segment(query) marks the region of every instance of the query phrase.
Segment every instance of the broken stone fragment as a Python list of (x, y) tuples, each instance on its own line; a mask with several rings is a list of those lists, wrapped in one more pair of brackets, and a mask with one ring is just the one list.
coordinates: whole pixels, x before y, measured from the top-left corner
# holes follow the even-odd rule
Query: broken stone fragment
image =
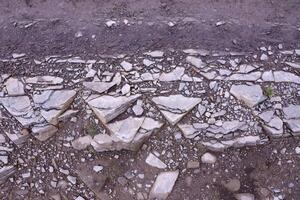
[(160, 169), (164, 169), (168, 166), (157, 157), (154, 154), (150, 153), (149, 154), (146, 159), (145, 162), (149, 165)]
[(296, 69), (300, 70), (300, 63), (298, 63), (286, 62), (284, 63), (291, 67)]
[(299, 119), (300, 117), (300, 105), (290, 105), (288, 106), (283, 108), (283, 111), (285, 119)]
[(300, 119), (289, 119), (291, 120), (286, 120), (286, 123), (288, 127), (292, 132), (293, 135), (295, 136), (299, 136), (300, 134)]
[(258, 144), (262, 144), (263, 142), (259, 136), (245, 136), (241, 137), (238, 137), (231, 140), (225, 140), (221, 141), (213, 140), (206, 142), (202, 142), (202, 144), (212, 151), (222, 151), (230, 147), (236, 147), (238, 148), (246, 146), (254, 146)]
[(281, 119), (277, 116), (276, 116), (274, 111), (266, 111), (262, 113), (258, 116), (265, 122), (262, 125), (263, 129), (272, 137), (281, 137), (283, 134), (283, 123)]
[(295, 83), (300, 84), (300, 77), (295, 74), (291, 73), (292, 72), (280, 71), (274, 71), (273, 73), (275, 82), (291, 82)]
[(16, 172), (16, 168), (13, 166), (4, 166), (0, 168), (0, 184), (3, 184), (7, 179), (8, 178)]
[(157, 177), (152, 187), (149, 195), (149, 199), (155, 199), (162, 200), (167, 199), (168, 195), (172, 192), (174, 186), (179, 174), (179, 170), (174, 171), (162, 172), (157, 176)]
[(77, 150), (82, 150), (87, 148), (91, 143), (93, 139), (92, 138), (90, 135), (85, 135), (87, 136), (80, 137), (72, 141), (72, 147), (76, 149)]
[(83, 86), (87, 88), (88, 89), (92, 90), (101, 94), (102, 93), (108, 90), (114, 86), (120, 84), (121, 80), (121, 76), (120, 73), (117, 73), (114, 77), (112, 81), (110, 82), (103, 82), (95, 80), (95, 79), (91, 82), (83, 82)]
[(148, 52), (143, 54), (150, 56), (154, 58), (162, 58), (164, 54), (164, 52), (156, 50), (157, 51)]
[(76, 93), (76, 91), (72, 90), (54, 90), (56, 91), (50, 90), (46, 90), (48, 91), (44, 91), (40, 94), (37, 94), (33, 96), (34, 104), (35, 102), (36, 106), (41, 107), (41, 114), (45, 119), (48, 123), (55, 125), (59, 124), (58, 123), (58, 117), (65, 112), (73, 101), (75, 97)]
[(27, 142), (28, 136), (29, 138), (29, 133), (27, 129), (21, 129), (23, 130), (11, 133), (7, 131), (5, 131), (6, 136), (13, 142), (18, 146), (20, 147), (26, 140)]
[(12, 115), (25, 127), (27, 127), (35, 123), (39, 123), (43, 121), (42, 117), (36, 114), (33, 109), (31, 105), (31, 102), (28, 96), (17, 96), (15, 97), (8, 97), (0, 98), (0, 102), (8, 112)]
[(234, 196), (236, 199), (237, 200), (255, 200), (255, 196), (253, 194), (247, 193), (237, 193), (239, 194), (235, 194)]
[(199, 58), (191, 56), (187, 56), (186, 61), (187, 62), (194, 66), (198, 69), (201, 69), (205, 67), (207, 65)]
[(180, 95), (171, 95), (169, 96), (161, 96), (152, 98), (152, 101), (157, 105), (161, 112), (172, 125), (174, 125), (179, 121), (191, 110), (199, 103), (202, 102), (200, 98), (187, 97)]
[(177, 125), (182, 132), (185, 137), (191, 139), (195, 137), (205, 131), (206, 131), (206, 129), (210, 126), (206, 123), (196, 123), (192, 124), (179, 124)]
[(125, 71), (127, 72), (132, 70), (133, 66), (132, 64), (126, 61), (122, 61), (120, 64)]
[(99, 134), (94, 137), (91, 143), (95, 150), (99, 152), (106, 151), (120, 150), (124, 149), (134, 151), (138, 150), (145, 140), (147, 140), (154, 131), (156, 131), (162, 127), (163, 123), (147, 117), (143, 117), (137, 118), (130, 117), (126, 119), (107, 124), (107, 128), (110, 130), (111, 134), (109, 135), (103, 134)]
[(59, 77), (51, 76), (35, 76), (37, 77), (33, 77), (25, 78), (25, 81), (26, 83), (35, 84), (50, 85), (55, 84), (61, 84), (63, 81), (63, 79)]
[(230, 91), (230, 93), (234, 96), (239, 100), (243, 101), (248, 107), (253, 107), (265, 100), (266, 98), (263, 94), (263, 92), (260, 86), (258, 85), (250, 85), (252, 86), (246, 85), (232, 85)]
[(23, 82), (22, 82), (16, 78), (9, 78), (5, 83), (6, 89), (8, 93), (8, 95), (12, 95), (10, 96), (17, 95), (21, 95), (25, 94), (24, 90), (24, 86)]
[(49, 138), (53, 136), (58, 130), (58, 128), (52, 125), (48, 124), (39, 124), (35, 125), (31, 130), (32, 130), (32, 135), (36, 137), (37, 139), (41, 141), (45, 141)]
[(122, 96), (116, 97), (107, 95), (101, 96), (91, 97), (87, 99), (86, 100), (87, 103), (101, 121), (101, 122), (105, 124), (109, 122), (125, 111), (128, 107), (138, 99), (141, 95), (137, 94), (136, 95), (128, 96), (129, 97)]

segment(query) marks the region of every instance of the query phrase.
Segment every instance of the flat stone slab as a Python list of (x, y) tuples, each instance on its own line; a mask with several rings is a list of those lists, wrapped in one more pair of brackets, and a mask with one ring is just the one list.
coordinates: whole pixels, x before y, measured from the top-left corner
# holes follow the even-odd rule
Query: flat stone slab
[(122, 96), (116, 97), (107, 95), (91, 97), (86, 100), (87, 103), (94, 112), (99, 119), (105, 124), (109, 122), (114, 119), (122, 113), (133, 103), (142, 95), (136, 94), (136, 95), (128, 96), (129, 97)]
[(162, 172), (161, 172), (157, 177), (152, 187), (149, 195), (149, 199), (157, 199), (162, 200), (167, 199), (168, 195), (172, 192), (174, 186), (179, 174), (179, 170), (174, 171)]
[(157, 105), (161, 112), (172, 125), (174, 125), (179, 121), (191, 110), (198, 104), (201, 102), (201, 98), (186, 97), (182, 95), (171, 95), (169, 96), (161, 96), (152, 98), (152, 101)]
[(263, 94), (263, 92), (260, 85), (250, 85), (252, 86), (246, 85), (232, 85), (231, 90), (230, 88), (230, 93), (238, 99), (245, 103), (248, 107), (253, 107), (265, 100), (266, 98)]

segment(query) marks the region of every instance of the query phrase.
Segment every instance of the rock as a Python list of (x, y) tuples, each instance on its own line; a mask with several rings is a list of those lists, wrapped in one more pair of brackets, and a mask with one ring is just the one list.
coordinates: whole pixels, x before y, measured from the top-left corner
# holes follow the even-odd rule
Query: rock
[(204, 163), (210, 164), (214, 164), (215, 163), (217, 159), (216, 156), (213, 155), (213, 154), (206, 152), (208, 153), (206, 153), (201, 156), (201, 161)]
[(226, 80), (235, 81), (254, 81), (258, 80), (261, 76), (261, 72), (251, 72), (253, 73), (245, 74), (233, 74), (230, 76), (226, 78)]
[(110, 82), (104, 82), (98, 81), (94, 79), (94, 81), (90, 82), (83, 82), (83, 86), (87, 88), (88, 89), (92, 90), (101, 94), (101, 93), (105, 92), (114, 86), (120, 84), (121, 80), (121, 76), (120, 73), (117, 73), (114, 77), (112, 81)]
[(132, 109), (135, 115), (137, 116), (141, 116), (143, 114), (144, 110), (142, 106), (142, 101), (140, 100), (138, 100), (136, 104), (136, 105), (133, 106)]
[(201, 102), (201, 99), (199, 98), (186, 97), (181, 95), (172, 95), (168, 96), (161, 96), (152, 98), (152, 100), (159, 108), (161, 112), (172, 125), (174, 125), (179, 121), (181, 120), (183, 116), (184, 116), (199, 103)]
[(7, 179), (8, 178), (13, 175), (16, 171), (16, 168), (13, 166), (4, 166), (0, 168), (0, 184), (3, 184)]
[(193, 169), (201, 167), (200, 166), (200, 165), (199, 161), (188, 161), (187, 166), (188, 169)]
[(234, 178), (235, 179), (231, 179), (227, 182), (223, 182), (222, 184), (228, 191), (233, 192), (237, 192), (240, 188), (241, 184), (239, 180)]
[(199, 58), (191, 56), (187, 56), (186, 61), (187, 62), (191, 64), (197, 68), (197, 69), (201, 69), (205, 67), (207, 65), (203, 62), (201, 62), (203, 61)]
[(175, 171), (161, 172), (157, 177), (152, 187), (149, 195), (149, 199), (157, 199), (162, 200), (167, 199), (168, 195), (171, 193), (179, 174), (179, 171), (177, 170)]
[(161, 169), (164, 169), (168, 166), (164, 163), (158, 158), (153, 154), (151, 153), (150, 152), (145, 161), (145, 162), (151, 166)]
[(31, 102), (28, 96), (17, 96), (15, 97), (8, 97), (0, 98), (0, 102), (8, 112), (12, 115), (25, 127), (27, 127), (35, 123), (38, 123), (44, 120), (38, 115), (36, 115), (31, 105)]
[(247, 126), (245, 122), (241, 122), (237, 120), (232, 120), (234, 121), (226, 121), (222, 123), (222, 127), (219, 127), (214, 125), (210, 125), (210, 127), (206, 130), (208, 131), (215, 134), (221, 133), (222, 134), (226, 134), (240, 130), (246, 130), (248, 126)]
[(77, 150), (81, 150), (85, 149), (90, 145), (92, 141), (92, 137), (89, 135), (85, 135), (87, 136), (80, 137), (76, 139), (73, 141), (72, 142), (72, 147), (76, 149)]
[(131, 88), (129, 84), (125, 84), (122, 88), (121, 91), (122, 95), (126, 95), (126, 94), (130, 93), (130, 88)]
[(24, 85), (21, 81), (16, 78), (9, 78), (5, 83), (6, 89), (8, 93), (8, 95), (21, 95), (25, 94), (24, 89)]
[(32, 135), (36, 137), (37, 139), (41, 141), (45, 141), (49, 138), (53, 136), (58, 130), (58, 128), (52, 125), (46, 124), (38, 124), (34, 126), (33, 126), (31, 130), (32, 130)]
[(90, 107), (94, 112), (99, 119), (105, 124), (112, 120), (122, 113), (133, 103), (142, 95), (135, 94), (137, 95), (127, 96), (129, 97), (121, 96), (117, 97), (105, 95), (103, 96), (89, 97), (86, 101)]
[(103, 166), (96, 165), (98, 166), (94, 166), (93, 169), (94, 171), (98, 173), (99, 172), (103, 170)]
[(151, 118), (146, 117), (142, 117), (138, 118), (129, 117), (129, 118), (119, 121), (112, 123), (107, 124), (107, 128), (111, 131), (111, 135), (100, 134), (96, 135), (91, 143), (95, 150), (99, 152), (125, 149), (129, 150), (134, 151), (138, 150), (145, 140), (147, 140), (153, 132), (159, 130), (162, 126), (164, 124)]
[(283, 123), (281, 119), (277, 116), (275, 115), (273, 110), (269, 111), (266, 111), (260, 114), (259, 113), (259, 117), (265, 122), (262, 125), (263, 129), (272, 137), (281, 137), (283, 134)]
[(153, 52), (148, 52), (143, 54), (150, 56), (154, 58), (162, 58), (164, 54), (164, 52), (160, 51), (151, 51)]
[(85, 200), (83, 197), (79, 196), (78, 196), (74, 199), (77, 200)]
[(33, 77), (25, 78), (25, 82), (28, 83), (32, 84), (49, 85), (59, 84), (63, 83), (63, 79), (59, 77), (51, 76), (35, 76), (37, 77)]
[(20, 147), (26, 140), (27, 142), (27, 140), (29, 136), (29, 131), (26, 129), (22, 129), (21, 131), (13, 132), (13, 133), (6, 131), (5, 133), (8, 138), (18, 146)]
[(117, 24), (116, 21), (111, 20), (107, 20), (109, 21), (105, 21), (107, 22), (105, 23), (107, 27), (111, 27), (116, 25)]
[(292, 132), (293, 135), (296, 136), (300, 134), (300, 117), (299, 119), (295, 119), (287, 120), (285, 121), (288, 127)]
[(298, 154), (300, 154), (300, 147), (296, 147), (295, 149), (295, 153)]
[(298, 63), (286, 62), (284, 63), (291, 67), (296, 69), (300, 69), (300, 63)]
[(243, 101), (247, 106), (252, 107), (253, 107), (265, 100), (266, 98), (263, 94), (263, 92), (260, 86), (258, 85), (250, 85), (252, 86), (244, 85), (232, 85), (231, 90), (230, 88), (230, 93), (234, 96), (239, 100)]
[(290, 105), (288, 106), (283, 108), (283, 111), (285, 119), (299, 119), (300, 117), (300, 105)]
[(292, 73), (284, 71), (276, 71), (274, 72), (273, 73), (275, 82), (291, 82), (295, 83), (300, 84), (300, 77)]
[(132, 64), (126, 61), (122, 61), (120, 64), (125, 71), (127, 72), (132, 70), (133, 66)]
[(253, 194), (247, 193), (238, 193), (240, 194), (235, 194), (234, 197), (238, 200), (255, 200), (255, 198)]
[(156, 62), (151, 61), (147, 59), (145, 59), (144, 58), (143, 63), (146, 67), (148, 67), (154, 64)]
[(190, 139), (195, 137), (201, 133), (205, 131), (206, 131), (209, 126), (209, 124), (205, 123), (195, 123), (191, 125), (187, 124), (179, 124), (177, 125), (180, 130), (181, 130), (183, 134), (186, 138), (190, 138)]

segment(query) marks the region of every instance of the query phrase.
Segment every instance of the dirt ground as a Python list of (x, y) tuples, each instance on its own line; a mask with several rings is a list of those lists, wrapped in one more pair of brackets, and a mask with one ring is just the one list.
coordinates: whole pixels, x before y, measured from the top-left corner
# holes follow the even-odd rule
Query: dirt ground
[[(103, 55), (134, 54), (151, 50), (179, 50), (191, 48), (195, 49), (218, 50), (223, 51), (227, 49), (236, 52), (256, 52), (260, 46), (276, 46), (282, 43), (285, 49), (300, 49), (300, 0), (281, 1), (277, 0), (132, 0), (0, 0), (0, 58), (10, 58), (13, 53), (25, 53), (30, 58), (36, 59), (51, 55), (65, 55), (79, 56), (83, 58), (93, 58)], [(257, 199), (261, 199), (262, 188), (271, 187), (277, 199), (296, 200), (300, 199), (300, 156), (295, 154), (295, 148), (300, 145), (300, 137), (286, 137), (288, 138), (272, 139), (266, 144), (254, 147), (232, 148), (216, 154), (218, 161), (214, 166), (202, 164), (197, 171), (189, 169), (186, 176), (179, 177), (168, 199), (173, 200), (229, 200), (234, 199), (233, 194), (225, 189), (221, 182), (233, 177), (238, 177), (241, 183), (240, 191), (254, 194)], [(121, 150), (118, 166), (112, 179), (125, 172), (133, 166), (142, 172), (145, 165), (137, 159), (131, 163), (125, 163), (128, 158), (145, 156), (140, 153), (128, 153)], [(43, 69), (25, 65), (19, 66), (10, 66), (0, 62), (0, 74), (8, 73), (19, 76), (33, 72), (41, 73)], [(122, 200), (133, 198), (122, 190), (112, 180), (107, 187), (116, 189), (116, 198)], [(66, 150), (63, 146), (58, 147), (69, 154), (65, 159), (74, 159), (71, 165), (76, 165), (82, 157), (89, 155), (89, 151), (72, 158), (71, 153), (77, 154), (75, 150)], [(6, 183), (0, 190), (2, 199), (14, 199), (7, 195), (15, 189), (14, 183)], [(55, 136), (39, 149), (50, 158), (55, 155), (44, 153), (52, 150), (49, 145), (60, 142), (59, 136)], [(16, 154), (21, 154), (40, 143), (32, 139), (23, 149), (18, 149)], [(92, 154), (93, 158), (108, 160), (112, 154)], [(145, 144), (152, 146), (155, 141), (161, 141), (158, 135)], [(112, 19), (118, 24), (108, 27), (105, 23)], [(173, 147), (179, 154), (181, 146), (178, 144)], [(189, 174), (193, 174), (192, 184), (187, 178)], [(38, 199), (34, 193), (26, 199)], [(149, 170), (144, 173), (152, 175), (157, 172)], [(192, 147), (188, 147), (187, 154), (191, 151)], [(57, 152), (56, 146), (52, 151)], [(20, 156), (14, 155), (15, 160)], [(66, 199), (73, 199), (67, 195)], [(284, 193), (284, 198), (279, 197)], [(128, 24), (123, 22), (128, 20)]]

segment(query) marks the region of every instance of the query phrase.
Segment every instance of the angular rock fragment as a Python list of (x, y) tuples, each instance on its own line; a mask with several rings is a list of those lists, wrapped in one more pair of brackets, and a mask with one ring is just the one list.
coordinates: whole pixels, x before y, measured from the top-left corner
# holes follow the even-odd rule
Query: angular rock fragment
[(300, 105), (290, 105), (288, 106), (283, 108), (283, 111), (285, 119), (299, 119), (300, 117)]
[(286, 62), (284, 63), (291, 67), (296, 69), (300, 70), (300, 63), (298, 63)]
[(0, 98), (0, 102), (8, 112), (12, 115), (25, 127), (27, 127), (35, 123), (38, 123), (44, 120), (40, 116), (35, 113), (32, 106), (31, 107), (31, 102), (28, 96), (17, 96), (15, 97), (8, 97)]
[(167, 199), (168, 195), (172, 192), (174, 186), (179, 174), (179, 171), (177, 170), (175, 171), (161, 172), (157, 177), (152, 187), (149, 195), (149, 199), (157, 199), (162, 200)]
[(22, 82), (16, 78), (9, 78), (5, 83), (6, 89), (8, 93), (8, 95), (12, 95), (10, 96), (17, 95), (21, 95), (25, 94), (24, 90), (24, 86), (23, 82)]
[(72, 141), (72, 143), (71, 143), (73, 148), (75, 148), (77, 150), (82, 150), (87, 148), (91, 143), (93, 139), (92, 138), (90, 135), (85, 135), (87, 136), (80, 137)]
[(295, 83), (300, 84), (300, 77), (290, 72), (282, 71), (274, 71), (273, 73), (274, 77), (274, 81), (277, 82), (291, 82)]
[(156, 50), (157, 51), (148, 52), (143, 54), (150, 56), (154, 58), (159, 58), (163, 57), (164, 53), (164, 52)]
[(231, 140), (223, 141), (212, 140), (207, 142), (202, 142), (202, 144), (212, 151), (222, 151), (230, 147), (236, 147), (238, 148), (246, 146), (254, 146), (258, 144), (262, 144), (263, 142), (259, 136), (244, 136), (242, 137), (238, 137)]
[(251, 72), (253, 73), (245, 74), (233, 74), (229, 77), (225, 79), (227, 80), (234, 81), (254, 81), (258, 80), (261, 76), (261, 72)]
[(146, 159), (145, 162), (151, 166), (161, 169), (164, 169), (168, 166), (157, 157), (154, 154), (150, 153), (149, 154)]
[(55, 125), (57, 125), (59, 116), (66, 111), (66, 110), (74, 100), (76, 93), (76, 91), (72, 90), (46, 90), (48, 91), (44, 91), (40, 94), (37, 94), (33, 96), (34, 103), (43, 110), (41, 110), (41, 115), (45, 118), (48, 123)]
[(244, 85), (232, 85), (231, 90), (230, 88), (230, 93), (234, 96), (239, 100), (243, 101), (248, 107), (253, 107), (265, 100), (266, 98), (263, 94), (263, 92), (260, 86), (258, 85), (250, 85), (252, 86)]
[(288, 127), (292, 132), (293, 135), (295, 136), (299, 136), (300, 134), (300, 119), (289, 119), (291, 120), (287, 120), (285, 121)]
[(178, 67), (173, 70), (173, 71), (165, 73), (162, 73), (159, 78), (160, 81), (164, 82), (179, 81), (194, 82), (201, 82), (202, 80), (201, 78), (195, 77), (191, 77), (187, 74), (183, 73), (185, 72), (185, 68), (183, 67)]
[(187, 62), (194, 66), (198, 69), (201, 69), (205, 67), (207, 65), (199, 58), (191, 56), (187, 56), (186, 61)]
[(26, 83), (35, 84), (47, 85), (60, 84), (63, 82), (63, 79), (59, 77), (51, 76), (38, 76), (34, 77), (31, 77), (25, 78), (25, 81)]
[(31, 130), (32, 130), (32, 135), (36, 137), (37, 139), (41, 141), (45, 141), (49, 138), (53, 136), (58, 130), (58, 128), (50, 124), (38, 124), (34, 126), (33, 126)]
[(206, 131), (206, 130), (209, 126), (209, 124), (205, 123), (196, 123), (192, 124), (178, 124), (179, 129), (180, 129), (185, 137), (191, 139), (195, 137), (200, 134), (201, 134)]
[(136, 95), (128, 96), (129, 97), (122, 96), (116, 97), (107, 95), (101, 96), (91, 97), (87, 99), (86, 100), (87, 103), (94, 112), (99, 119), (105, 124), (109, 122), (125, 111), (128, 107), (138, 99), (141, 95), (137, 94)]
[(127, 72), (132, 70), (133, 66), (132, 64), (126, 61), (122, 61), (120, 64), (125, 71), (127, 71)]
[(201, 161), (202, 163), (213, 164), (217, 161), (217, 157), (216, 156), (212, 154), (207, 152), (208, 153), (203, 154), (201, 157)]
[(16, 172), (16, 168), (13, 166), (4, 166), (0, 168), (0, 184), (3, 184), (7, 179), (8, 178)]
[(29, 133), (27, 129), (23, 129), (23, 130), (12, 133), (11, 133), (7, 131), (5, 131), (6, 136), (13, 142), (18, 146), (21, 146), (26, 140), (27, 142), (28, 136), (29, 138)]
[(258, 116), (265, 122), (262, 125), (265, 131), (272, 137), (281, 137), (283, 134), (283, 123), (281, 119), (273, 113), (275, 112), (273, 111), (266, 111), (262, 113)]
[(132, 117), (127, 118), (127, 119), (107, 124), (107, 128), (110, 130), (111, 134), (109, 135), (103, 134), (99, 134), (94, 137), (91, 143), (95, 150), (99, 152), (108, 151), (119, 150), (124, 149), (134, 151), (138, 150), (145, 140), (149, 138), (154, 131), (156, 131), (162, 127), (163, 123), (162, 123), (151, 118), (145, 117), (136, 118)]
[(88, 89), (92, 90), (101, 94), (102, 93), (108, 90), (114, 86), (120, 84), (121, 80), (121, 76), (120, 73), (117, 73), (114, 77), (112, 81), (110, 82), (106, 82), (98, 81), (94, 79), (94, 81), (90, 82), (83, 82), (83, 86), (87, 88)]
[(180, 95), (171, 95), (169, 96), (161, 96), (152, 98), (152, 101), (157, 105), (161, 112), (172, 125), (174, 125), (179, 121), (191, 110), (199, 103), (202, 102), (200, 98), (187, 97)]

